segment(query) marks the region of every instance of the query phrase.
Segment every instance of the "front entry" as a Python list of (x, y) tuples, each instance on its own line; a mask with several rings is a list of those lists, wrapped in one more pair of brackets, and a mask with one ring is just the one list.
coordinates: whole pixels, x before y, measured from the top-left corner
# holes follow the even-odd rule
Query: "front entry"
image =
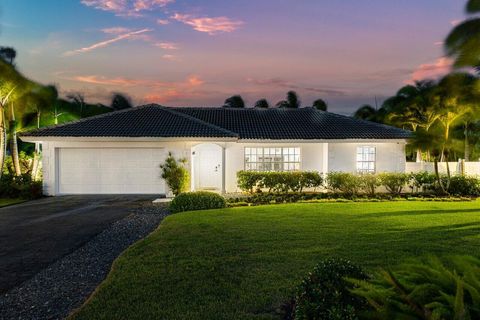
[(192, 178), (192, 185), (194, 190), (201, 190), (218, 192), (222, 192), (223, 186), (223, 148), (215, 144), (210, 143), (198, 144), (192, 148), (192, 169), (193, 173)]

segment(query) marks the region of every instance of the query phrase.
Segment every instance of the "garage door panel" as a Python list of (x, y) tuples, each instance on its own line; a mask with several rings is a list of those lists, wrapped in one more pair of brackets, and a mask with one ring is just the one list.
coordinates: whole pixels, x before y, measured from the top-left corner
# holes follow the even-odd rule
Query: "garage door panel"
[(120, 194), (137, 193), (158, 194), (165, 193), (165, 182), (161, 178), (160, 165), (164, 160), (166, 156), (164, 149), (160, 148), (149, 149), (143, 148), (133, 149), (106, 148), (89, 149), (63, 148), (59, 150), (58, 171), (59, 175), (58, 180), (59, 193), (68, 194)]

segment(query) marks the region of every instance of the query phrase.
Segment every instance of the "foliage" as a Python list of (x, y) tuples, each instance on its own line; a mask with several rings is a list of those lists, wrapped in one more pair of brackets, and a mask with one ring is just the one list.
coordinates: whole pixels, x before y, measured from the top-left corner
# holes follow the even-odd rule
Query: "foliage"
[(245, 108), (245, 103), (243, 99), (240, 95), (235, 95), (226, 99), (224, 103), (224, 107), (233, 108)]
[(282, 100), (277, 103), (276, 106), (282, 108), (300, 108), (301, 102), (299, 98), (297, 93), (294, 91), (288, 91), (287, 94), (286, 100)]
[(243, 171), (239, 171), (237, 174), (237, 184), (242, 191), (251, 193), (256, 190), (261, 191), (263, 188), (269, 192), (301, 192), (305, 189), (309, 189), (321, 187), (323, 182), (322, 176), (317, 172), (304, 171), (282, 172), (265, 172)]
[(312, 107), (318, 110), (325, 111), (327, 111), (328, 107), (327, 103), (323, 100), (322, 99), (318, 99), (313, 102)]
[(358, 319), (358, 314), (367, 308), (366, 300), (355, 295), (349, 291), (356, 287), (352, 283), (345, 280), (346, 277), (361, 280), (367, 280), (367, 276), (360, 267), (345, 259), (325, 259), (318, 264), (304, 279), (298, 287), (295, 299), (294, 318), (297, 320), (351, 320)]
[(361, 190), (365, 193), (371, 197), (374, 197), (376, 193), (376, 188), (381, 185), (381, 182), (379, 176), (375, 174), (366, 173), (364, 174), (359, 175), (360, 181)]
[(376, 119), (376, 115), (377, 111), (370, 105), (363, 105), (354, 113), (353, 117), (357, 119), (372, 121), (375, 121)]
[(265, 109), (270, 107), (269, 103), (266, 99), (262, 98), (264, 99), (261, 99), (255, 102), (255, 103), (254, 107), (257, 108), (263, 108)]
[[(27, 155), (27, 153), (23, 151), (19, 153), (19, 160), (21, 172), (25, 174), (30, 174), (32, 169), (32, 162), (33, 160), (31, 156)], [(5, 158), (5, 162), (3, 170), (3, 173), (7, 174), (11, 174), (14, 175), (15, 171), (13, 165), (12, 156), (10, 155)]]
[(30, 174), (23, 174), (19, 176), (14, 175), (10, 174), (3, 174), (0, 183), (0, 197), (10, 198), (14, 198), (35, 199), (42, 197), (42, 181), (33, 181)]
[(370, 318), (381, 319), (423, 319), (427, 320), (442, 319), (480, 319), (480, 260), (467, 256), (456, 256), (444, 261), (434, 257), (412, 260), (401, 265), (393, 271), (383, 270), (375, 274), (371, 281), (350, 279), (351, 283), (359, 286), (351, 291), (360, 297), (365, 298), (375, 310), (371, 313)]
[(327, 188), (335, 192), (343, 193), (345, 196), (349, 197), (356, 196), (359, 192), (362, 186), (362, 182), (361, 178), (357, 175), (349, 173), (343, 172), (331, 172), (327, 174)]
[(200, 210), (217, 209), (226, 207), (226, 200), (220, 195), (216, 193), (203, 191), (196, 192), (192, 192), (182, 193), (176, 196), (172, 201), (169, 206), (169, 210), (173, 213), (187, 211)]
[(432, 173), (425, 171), (420, 171), (422, 172), (412, 173), (410, 176), (410, 180), (412, 191), (417, 192), (426, 192), (429, 190), (433, 190), (435, 187), (436, 177), (434, 173)]
[(394, 195), (399, 195), (402, 191), (402, 190), (408, 183), (410, 179), (410, 175), (405, 173), (401, 173), (385, 172), (386, 173), (381, 173), (379, 174), (379, 178), (381, 185), (385, 187), (388, 192)]
[(118, 93), (114, 93), (112, 97), (111, 105), (109, 106), (115, 110), (119, 110), (131, 108), (133, 107), (131, 100), (132, 99), (124, 94)]
[(164, 164), (160, 165), (162, 172), (161, 176), (166, 182), (172, 193), (176, 196), (183, 192), (187, 190), (190, 182), (188, 170), (184, 167), (187, 161), (185, 158), (176, 159), (171, 152), (169, 152)]
[(480, 196), (480, 179), (475, 177), (463, 176), (454, 176), (450, 178), (450, 183), (448, 193), (455, 196)]

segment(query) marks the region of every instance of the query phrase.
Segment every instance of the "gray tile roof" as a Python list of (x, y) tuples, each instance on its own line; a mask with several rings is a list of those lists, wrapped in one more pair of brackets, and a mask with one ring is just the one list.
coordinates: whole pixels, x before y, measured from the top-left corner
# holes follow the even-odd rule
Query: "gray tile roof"
[(393, 127), (317, 110), (312, 108), (290, 109), (259, 109), (247, 108), (243, 109), (223, 108), (168, 108), (153, 104), (106, 114), (52, 127), (43, 128), (22, 134), (23, 136), (56, 137), (185, 137), (287, 140), (346, 139), (406, 139), (411, 136), (411, 132)]

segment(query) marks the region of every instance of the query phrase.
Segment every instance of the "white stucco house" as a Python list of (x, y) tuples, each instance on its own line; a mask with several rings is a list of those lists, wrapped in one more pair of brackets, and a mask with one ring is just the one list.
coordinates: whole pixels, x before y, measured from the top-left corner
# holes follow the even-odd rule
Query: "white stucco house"
[(168, 190), (161, 177), (160, 166), (169, 152), (188, 159), (192, 190), (210, 190), (220, 192), (239, 192), (236, 183), (236, 173), (241, 170), (311, 170), (323, 173), (334, 171), (357, 172), (405, 172), (405, 145), (411, 133), (401, 129), (308, 108), (299, 109), (172, 108), (152, 104), (125, 110), (113, 112), (73, 122), (24, 133), (21, 137), (22, 141), (42, 143), (44, 191), (46, 195), (83, 194), (167, 194)]

